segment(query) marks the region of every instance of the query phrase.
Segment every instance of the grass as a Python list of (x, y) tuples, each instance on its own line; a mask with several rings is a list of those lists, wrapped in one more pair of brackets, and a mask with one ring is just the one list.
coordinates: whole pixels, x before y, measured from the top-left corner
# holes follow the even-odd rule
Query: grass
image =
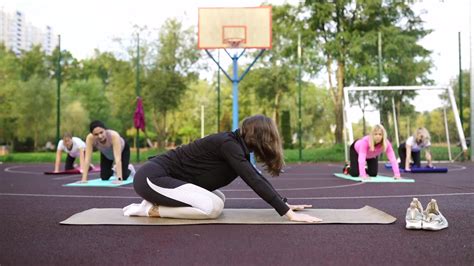
[[(302, 160), (299, 159), (299, 149), (286, 149), (284, 152), (286, 163), (300, 162), (344, 162), (344, 146), (339, 144), (331, 147), (326, 147), (306, 149), (302, 149)], [(0, 162), (29, 163), (34, 163), (43, 162), (54, 163), (56, 154), (55, 152), (31, 152), (25, 153), (15, 152), (0, 157)], [(434, 161), (443, 160), (449, 160), (448, 151), (446, 146), (441, 145), (439, 146), (433, 146), (431, 149)], [(140, 162), (147, 161), (148, 157), (163, 153), (165, 150), (148, 149), (150, 150), (140, 150)], [(460, 147), (452, 146), (451, 149), (453, 158), (461, 152)], [(93, 163), (98, 163), (100, 160), (100, 156), (99, 152), (94, 152), (92, 160)], [(136, 163), (137, 161), (136, 151), (132, 150), (131, 153), (131, 162)], [(382, 156), (381, 160), (386, 160), (386, 156)], [(63, 152), (63, 163), (66, 156)], [(421, 158), (424, 159), (424, 152)]]

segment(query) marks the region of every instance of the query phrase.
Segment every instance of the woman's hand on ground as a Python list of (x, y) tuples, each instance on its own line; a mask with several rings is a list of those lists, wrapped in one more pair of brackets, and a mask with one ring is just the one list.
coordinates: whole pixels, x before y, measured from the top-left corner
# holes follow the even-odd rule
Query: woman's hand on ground
[(309, 215), (301, 213), (296, 213), (292, 210), (291, 209), (284, 215), (287, 216), (290, 221), (300, 222), (317, 223), (322, 221), (322, 219)]

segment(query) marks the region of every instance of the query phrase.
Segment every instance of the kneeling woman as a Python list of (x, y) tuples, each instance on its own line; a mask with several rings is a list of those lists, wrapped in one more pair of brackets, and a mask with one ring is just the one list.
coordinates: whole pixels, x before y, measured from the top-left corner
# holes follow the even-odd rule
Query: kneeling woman
[[(87, 135), (86, 140), (85, 165), (89, 165), (91, 160), (93, 149), (95, 146), (100, 152), (100, 159), (101, 169), (100, 176), (102, 180), (108, 180), (112, 177), (114, 173), (112, 169), (114, 161), (115, 163), (115, 174), (118, 179), (113, 182), (119, 182), (126, 179), (130, 176), (131, 172), (129, 168), (130, 156), (130, 148), (126, 141), (115, 130), (107, 129), (103, 122), (97, 120), (90, 123), (90, 134)], [(82, 180), (79, 182), (87, 182), (89, 167), (83, 167)]]
[(143, 165), (136, 173), (134, 179), (134, 189), (145, 200), (140, 204), (132, 204), (124, 208), (124, 215), (132, 215), (190, 219), (212, 219), (218, 217), (224, 208), (225, 196), (218, 189), (229, 184), (239, 176), (264, 200), (274, 208), (281, 216), (286, 215), (290, 221), (319, 222), (321, 219), (304, 214), (293, 212), (312, 205), (290, 205), (286, 203), (286, 199), (279, 195), (266, 178), (257, 171), (250, 162), (250, 153), (254, 152), (257, 157), (264, 162), (267, 171), (274, 176), (280, 174), (284, 163), (280, 137), (275, 123), (268, 117), (261, 115), (256, 115), (243, 120), (241, 128), (234, 131), (214, 134), (177, 148), (166, 153), (152, 158)]
[(413, 166), (419, 168), (421, 167), (421, 150), (425, 148), (425, 156), (428, 163), (428, 167), (433, 167), (432, 162), (432, 157), (430, 149), (431, 144), (430, 139), (430, 135), (427, 129), (422, 126), (415, 131), (414, 135), (407, 138), (406, 142), (402, 143), (398, 148), (398, 152), (400, 157), (400, 168), (402, 168), (406, 171), (411, 171), (411, 162), (413, 159)]
[[(349, 174), (354, 177), (360, 176), (361, 179), (365, 180), (369, 179), (369, 176), (375, 177), (378, 173), (378, 156), (385, 151), (392, 166), (393, 173), (395, 179), (401, 179), (398, 165), (394, 151), (391, 144), (388, 140), (386, 130), (382, 125), (378, 124), (373, 127), (370, 134), (358, 140), (354, 141), (350, 148), (350, 165)], [(365, 169), (367, 164), (367, 172)]]

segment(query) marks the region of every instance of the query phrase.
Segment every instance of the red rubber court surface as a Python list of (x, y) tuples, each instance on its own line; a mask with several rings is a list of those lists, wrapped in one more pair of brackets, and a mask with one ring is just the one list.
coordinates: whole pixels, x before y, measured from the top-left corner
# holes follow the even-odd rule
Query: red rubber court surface
[[(52, 170), (53, 164), (0, 164), (0, 265), (206, 265), (474, 265), (474, 164), (470, 162), (438, 165), (448, 167), (448, 173), (430, 174), (406, 174), (405, 177), (414, 178), (416, 183), (358, 183), (333, 176), (335, 172), (341, 172), (342, 164), (325, 163), (311, 164), (289, 164), (281, 176), (269, 179), (276, 189), (293, 204), (312, 204), (316, 208), (358, 208), (369, 205), (388, 213), (397, 218), (395, 223), (387, 225), (314, 224), (296, 225), (244, 225), (126, 226), (68, 226), (58, 224), (73, 214), (92, 208), (121, 208), (131, 203), (137, 203), (141, 201), (130, 185), (115, 188), (67, 187), (61, 185), (81, 179), (79, 175), (47, 176), (42, 172)], [(405, 230), (405, 214), (412, 197), (418, 197), (424, 207), (432, 197), (437, 200), (440, 210), (449, 222), (449, 228), (441, 231)], [(222, 189), (227, 198), (225, 208), (271, 208), (263, 201), (239, 178), (234, 183)], [(379, 165), (379, 174), (391, 176), (391, 172)], [(97, 178), (97, 173), (89, 178)]]

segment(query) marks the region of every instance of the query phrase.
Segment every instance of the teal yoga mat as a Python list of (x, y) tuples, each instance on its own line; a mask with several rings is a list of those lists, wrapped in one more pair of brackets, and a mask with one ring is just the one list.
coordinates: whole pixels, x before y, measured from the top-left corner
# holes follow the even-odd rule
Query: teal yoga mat
[(108, 180), (105, 181), (101, 179), (94, 179), (90, 180), (89, 179), (87, 183), (77, 183), (77, 181), (72, 183), (62, 185), (64, 186), (71, 187), (116, 187), (125, 185), (133, 183), (133, 179), (134, 178), (130, 177), (126, 180), (122, 181), (122, 182), (117, 184), (112, 182), (117, 179), (114, 178), (116, 177), (113, 177)]
[(392, 177), (377, 175), (376, 177), (372, 177), (368, 180), (362, 180), (361, 178), (357, 177), (352, 177), (352, 176), (339, 173), (334, 173), (335, 176), (341, 178), (359, 182), (376, 183), (413, 183), (416, 181), (413, 179), (405, 179), (407, 178), (397, 180)]

